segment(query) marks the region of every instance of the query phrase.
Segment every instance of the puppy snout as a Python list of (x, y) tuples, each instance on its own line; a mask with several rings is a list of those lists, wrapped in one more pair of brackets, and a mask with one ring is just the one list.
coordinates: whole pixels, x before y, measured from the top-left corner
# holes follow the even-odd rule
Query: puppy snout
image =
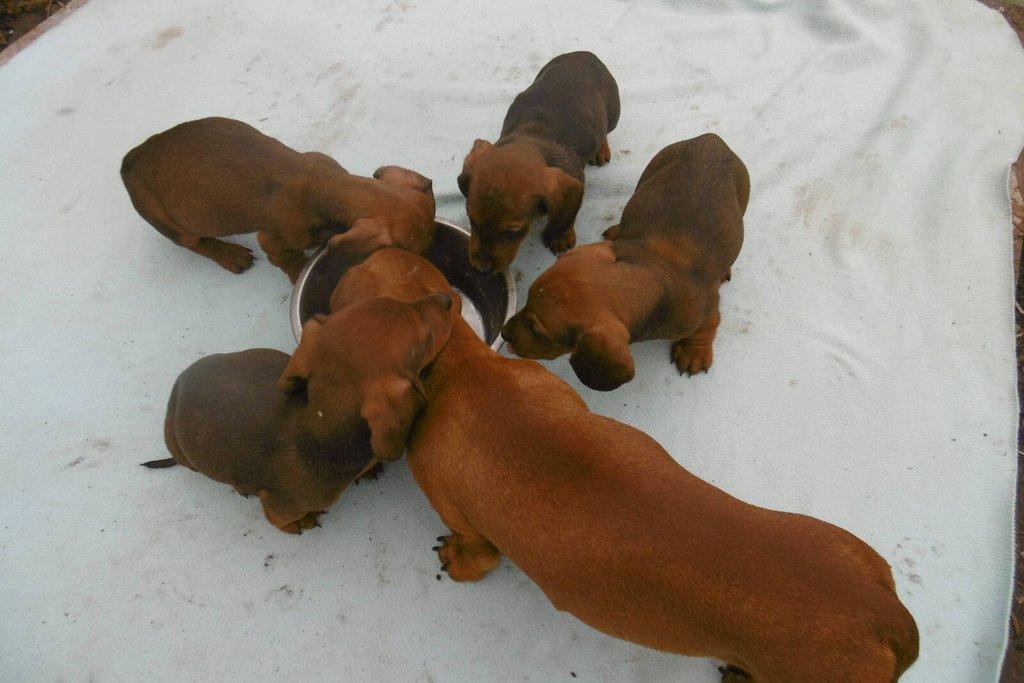
[(470, 255), (470, 262), (473, 268), (478, 272), (482, 274), (493, 274), (495, 270), (494, 262), (491, 259), (477, 255)]

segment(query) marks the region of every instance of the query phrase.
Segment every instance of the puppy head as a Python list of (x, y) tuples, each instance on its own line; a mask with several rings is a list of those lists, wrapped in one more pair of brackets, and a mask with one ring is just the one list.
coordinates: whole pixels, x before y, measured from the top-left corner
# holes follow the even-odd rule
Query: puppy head
[(467, 211), (472, 229), (469, 250), (470, 262), (478, 272), (491, 273), (506, 270), (527, 235), (534, 220), (541, 215), (552, 211), (566, 193), (568, 185), (576, 185), (582, 192), (582, 185), (560, 169), (547, 166), (539, 155), (512, 144), (495, 147), (483, 140), (477, 140), (464, 162), (463, 171), (458, 180), (460, 189), (467, 199)]
[(615, 251), (606, 243), (578, 247), (560, 255), (555, 262), (537, 278), (530, 288), (526, 305), (506, 323), (501, 333), (512, 351), (521, 357), (551, 360), (574, 350), (580, 331), (608, 313), (609, 294), (603, 290), (605, 268), (615, 262)]
[(394, 248), (383, 248), (376, 251), (363, 261), (347, 270), (332, 294), (329, 310), (336, 312), (348, 305), (366, 299), (385, 296), (401, 301), (410, 302), (433, 293), (441, 292), (446, 293), (453, 298), (453, 312), (461, 314), (461, 300), (438, 268), (426, 258), (402, 249)]
[(304, 326), (301, 342), (278, 381), (278, 388), (288, 394), (305, 395), (310, 429), (326, 440), (364, 426), (369, 429), (371, 450), (377, 459), (394, 460), (400, 457), (414, 421), (427, 402), (418, 375), (436, 356), (447, 341), (452, 325), (452, 298), (446, 294), (437, 292), (407, 304), (384, 296), (356, 302), (329, 316), (317, 316)]
[(576, 248), (564, 254), (531, 285), (527, 305), (505, 325), (502, 335), (513, 352), (522, 357), (552, 359), (571, 352), (571, 364), (582, 382), (593, 389), (611, 390), (633, 378), (634, 367), (629, 348), (629, 332), (611, 307), (613, 293), (607, 290), (607, 269), (615, 263), (615, 253), (610, 243), (604, 242)]
[(378, 207), (379, 215), (377, 219), (388, 225), (391, 239), (385, 244), (378, 241), (376, 248), (392, 245), (418, 253), (423, 253), (430, 247), (434, 240), (436, 203), (432, 188), (432, 181), (419, 173), (397, 166), (385, 166), (377, 169), (373, 175), (387, 190), (387, 197)]

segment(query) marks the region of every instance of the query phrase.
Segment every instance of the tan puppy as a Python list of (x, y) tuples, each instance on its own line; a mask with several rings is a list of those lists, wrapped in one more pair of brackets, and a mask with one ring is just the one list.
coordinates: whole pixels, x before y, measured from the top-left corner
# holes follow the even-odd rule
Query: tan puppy
[[(797, 681), (893, 681), (916, 659), (919, 639), (915, 622), (896, 594), (890, 568), (868, 545), (844, 530), (810, 517), (769, 510), (744, 503), (688, 473), (645, 433), (591, 412), (570, 387), (535, 362), (507, 359), (495, 353), (457, 316), (449, 341), (423, 376), (428, 402), (411, 433), (407, 451), (410, 470), (451, 532), (437, 549), (443, 569), (457, 581), (476, 581), (498, 565), (502, 552), (538, 584), (555, 606), (605, 633), (658, 649), (686, 655), (715, 657), (730, 663), (724, 679), (791, 683)], [(396, 295), (419, 298), (433, 291), (450, 291), (432, 264), (412, 254), (390, 260), (382, 250), (370, 258), (350, 292), (365, 296)]]
[(607, 135), (617, 124), (620, 108), (617, 84), (605, 66), (592, 52), (574, 52), (557, 56), (541, 69), (532, 85), (516, 97), (506, 115), (499, 140), (494, 144), (478, 138), (466, 158), (458, 184), (467, 201), (467, 211), (472, 227), (469, 256), (473, 267), (484, 273), (506, 270), (514, 258), (533, 221), (542, 214), (549, 216), (542, 240), (555, 253), (571, 248), (575, 242), (574, 221), (582, 202), (585, 163), (606, 164), (611, 158)]
[(412, 422), (425, 404), (418, 373), (434, 358), (450, 333), (452, 299), (438, 293), (407, 304), (383, 297), (364, 300), (334, 315), (313, 318), (304, 326), (301, 345), (291, 357), (268, 348), (203, 357), (179, 376), (171, 393), (165, 423), (165, 440), (173, 459), (145, 462), (146, 467), (167, 467), (179, 463), (235, 488), (241, 495), (258, 495), (269, 523), (290, 534), (318, 525), (316, 517), (334, 503), (349, 483), (380, 461), (400, 458)]
[(743, 240), (743, 217), (749, 197), (749, 178), (744, 164), (717, 135), (708, 134), (665, 147), (650, 161), (623, 212), (621, 222), (605, 232), (606, 241), (573, 249), (540, 275), (530, 289), (527, 305), (508, 322), (501, 333), (515, 354), (529, 358), (553, 359), (567, 353), (578, 378), (592, 389), (611, 390), (632, 379), (635, 371), (629, 343), (654, 339), (675, 339), (670, 355), (680, 373), (693, 374), (706, 371), (713, 362), (712, 344), (720, 321), (718, 288), (727, 279)]
[(257, 231), (259, 243), (272, 263), (282, 269), (294, 282), (306, 261), (305, 250), (320, 246), (330, 239), (335, 246), (343, 245), (354, 255), (369, 253), (380, 246), (396, 245), (422, 254), (433, 241), (435, 204), (430, 180), (415, 172), (395, 166), (380, 167), (371, 178), (351, 175), (330, 157), (316, 152), (299, 153), (240, 121), (221, 118), (208, 118), (180, 124), (143, 142), (124, 157), (120, 172), (133, 204), (144, 219), (172, 241), (209, 258), (236, 274), (250, 267), (254, 259), (250, 249), (215, 238)]

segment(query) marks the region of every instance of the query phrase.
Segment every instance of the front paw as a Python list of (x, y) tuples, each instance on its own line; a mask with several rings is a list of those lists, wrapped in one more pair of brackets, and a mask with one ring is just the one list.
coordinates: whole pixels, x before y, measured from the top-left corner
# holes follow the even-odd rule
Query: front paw
[(441, 567), (454, 581), (465, 582), (478, 581), (497, 566), (500, 560), (500, 554), (491, 543), (482, 537), (467, 537), (457, 534), (442, 536), (437, 539), (442, 544), (434, 547), (441, 563)]
[(713, 360), (713, 353), (712, 346), (696, 343), (689, 339), (677, 340), (672, 346), (671, 357), (681, 376), (684, 372), (689, 376), (706, 372), (711, 367)]
[(552, 253), (557, 254), (568, 250), (574, 247), (576, 242), (575, 229), (571, 228), (561, 235), (553, 239), (545, 241), (545, 245)]
[(303, 530), (308, 530), (321, 526), (318, 520), (319, 515), (323, 514), (322, 510), (308, 513), (299, 519), (291, 523), (277, 528), (286, 533), (301, 535)]

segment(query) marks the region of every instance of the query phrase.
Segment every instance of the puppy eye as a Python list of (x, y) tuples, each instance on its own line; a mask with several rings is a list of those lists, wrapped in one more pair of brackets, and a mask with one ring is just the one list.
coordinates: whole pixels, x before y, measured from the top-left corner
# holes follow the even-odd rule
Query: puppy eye
[(508, 228), (503, 232), (503, 237), (508, 240), (517, 239), (525, 232), (525, 228), (518, 226), (520, 227)]

